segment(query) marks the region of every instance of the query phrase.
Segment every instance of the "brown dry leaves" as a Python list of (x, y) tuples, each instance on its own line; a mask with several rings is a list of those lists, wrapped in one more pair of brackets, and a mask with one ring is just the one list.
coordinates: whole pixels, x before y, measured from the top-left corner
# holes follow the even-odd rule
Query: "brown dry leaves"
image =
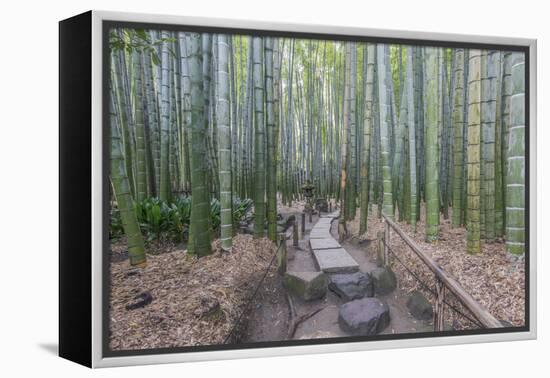
[[(450, 220), (441, 219), (439, 230), (440, 234), (439, 240), (434, 243), (427, 243), (424, 239), (425, 231), (424, 212), (423, 210), (415, 233), (410, 225), (405, 222), (398, 222), (400, 226), (416, 243), (421, 249), (429, 254), (434, 260), (438, 264), (458, 281), (468, 293), (498, 319), (507, 321), (516, 326), (523, 326), (525, 319), (525, 267), (523, 262), (512, 261), (508, 258), (503, 240), (482, 244), (482, 253), (478, 255), (470, 255), (466, 253), (467, 230), (462, 227), (456, 228), (451, 225)], [(404, 263), (427, 284), (433, 289), (434, 281), (433, 275), (414, 253), (410, 250), (396, 233), (392, 231), (390, 246)], [(399, 262), (393, 261), (392, 266), (399, 279), (399, 286), (408, 293), (418, 289), (426, 292), (413, 276), (404, 269)], [(369, 215), (367, 235), (361, 238), (375, 239), (378, 231), (383, 231), (383, 225), (376, 215), (376, 208), (374, 207), (373, 215)], [(466, 323), (448, 309), (446, 320), (455, 327), (466, 328)], [(347, 228), (357, 237), (359, 226), (359, 216)], [(369, 250), (375, 257), (376, 243), (371, 243)], [(448, 294), (448, 300), (456, 303)]]
[[(230, 331), (270, 261), (275, 250), (273, 245), (267, 238), (255, 240), (249, 235), (238, 235), (233, 240), (233, 249), (231, 253), (221, 252), (218, 241), (213, 243), (214, 254), (200, 259), (189, 256), (180, 250), (154, 256), (148, 255), (147, 266), (143, 269), (132, 269), (127, 261), (111, 263), (110, 334), (110, 346), (112, 350), (128, 350), (217, 344), (221, 344)], [(132, 301), (136, 295), (145, 291), (150, 292), (154, 302), (142, 308), (129, 311), (125, 306)], [(138, 273), (128, 275), (132, 270)]]

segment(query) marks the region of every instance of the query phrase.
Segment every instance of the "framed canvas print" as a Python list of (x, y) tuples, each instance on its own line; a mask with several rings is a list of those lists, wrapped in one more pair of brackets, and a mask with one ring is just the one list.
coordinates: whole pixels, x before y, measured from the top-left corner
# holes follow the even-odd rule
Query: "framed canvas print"
[(60, 22), (60, 356), (88, 366), (97, 367), (324, 352), (528, 339), (536, 337), (536, 142), (536, 40), (427, 33), (91, 11)]

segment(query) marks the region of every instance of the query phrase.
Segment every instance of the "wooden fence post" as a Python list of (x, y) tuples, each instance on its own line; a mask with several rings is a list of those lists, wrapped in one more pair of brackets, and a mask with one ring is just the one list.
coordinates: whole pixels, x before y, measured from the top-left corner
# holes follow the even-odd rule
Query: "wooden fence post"
[(445, 287), (439, 278), (436, 277), (436, 284), (435, 282), (436, 293), (434, 313), (434, 331), (444, 331), (444, 305), (445, 291)]
[(298, 241), (299, 239), (299, 235), (298, 224), (296, 220), (296, 218), (293, 223), (293, 245), (294, 247), (298, 247), (299, 243)]
[(377, 265), (380, 266), (384, 266), (386, 262), (385, 263), (384, 247), (385, 249), (384, 242), (384, 232), (380, 230), (377, 234), (378, 245), (377, 252)]
[(284, 275), (286, 273), (287, 269), (287, 256), (286, 237), (285, 233), (280, 233), (278, 236), (278, 240), (281, 246), (278, 252), (277, 259), (277, 267), (278, 272), (280, 275)]
[(332, 213), (332, 203), (333, 202), (329, 201), (329, 213)]
[(384, 221), (385, 226), (384, 235), (384, 259), (385, 265), (390, 265), (389, 254), (390, 233), (390, 226), (388, 222)]

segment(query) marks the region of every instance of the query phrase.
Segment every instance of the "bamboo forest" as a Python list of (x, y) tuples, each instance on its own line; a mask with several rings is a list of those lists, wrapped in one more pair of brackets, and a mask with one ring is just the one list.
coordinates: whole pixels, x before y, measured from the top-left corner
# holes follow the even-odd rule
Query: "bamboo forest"
[(110, 143), (109, 347), (113, 350), (129, 350), (393, 334), (460, 332), (473, 329), (522, 327), (525, 323), (526, 185), (525, 54), (520, 51), (438, 46), (422, 43), (411, 45), (360, 40), (318, 39), (178, 31), (114, 28), (109, 31), (108, 112)]

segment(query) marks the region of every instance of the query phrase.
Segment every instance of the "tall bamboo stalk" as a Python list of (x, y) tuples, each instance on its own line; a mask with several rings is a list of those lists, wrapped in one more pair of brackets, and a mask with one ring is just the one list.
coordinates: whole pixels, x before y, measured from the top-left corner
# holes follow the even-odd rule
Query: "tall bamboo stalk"
[(209, 194), (207, 190), (207, 155), (206, 142), (207, 126), (204, 120), (204, 105), (202, 65), (202, 55), (201, 51), (202, 39), (201, 34), (191, 33), (189, 37), (189, 56), (188, 60), (190, 77), (191, 119), (191, 165), (192, 169), (191, 176), (192, 195), (191, 204), (191, 213), (188, 249), (189, 253), (201, 257), (211, 253), (211, 224)]
[(467, 217), (467, 252), (471, 254), (476, 254), (481, 252), (481, 244), (480, 239), (481, 235), (480, 222), (480, 197), (481, 148), (480, 144), (481, 140), (481, 117), (480, 113), (481, 103), (481, 50), (474, 49), (469, 51), (469, 63), (468, 96), (469, 100), (468, 107), (468, 134), (467, 167), (467, 198), (468, 204)]
[(509, 253), (516, 255), (525, 254), (525, 136), (525, 53), (513, 53), (511, 59), (511, 82), (512, 86), (511, 90), (510, 107), (510, 126), (508, 132), (507, 167), (506, 198), (506, 246)]
[(221, 234), (220, 236), (222, 249), (226, 251), (231, 251), (232, 245), (233, 230), (232, 209), (231, 146), (230, 119), (230, 88), (229, 65), (229, 51), (228, 36), (224, 34), (217, 35), (218, 53), (218, 67), (217, 72), (218, 90), (217, 109), (216, 109), (218, 133), (218, 152), (220, 164), (219, 174), (220, 190), (220, 222)]
[(260, 37), (253, 37), (253, 71), (254, 93), (254, 195), (254, 238), (260, 238), (264, 236), (264, 231), (266, 215), (265, 184), (266, 177), (265, 172), (265, 134), (264, 103), (265, 99), (263, 65), (263, 39)]

